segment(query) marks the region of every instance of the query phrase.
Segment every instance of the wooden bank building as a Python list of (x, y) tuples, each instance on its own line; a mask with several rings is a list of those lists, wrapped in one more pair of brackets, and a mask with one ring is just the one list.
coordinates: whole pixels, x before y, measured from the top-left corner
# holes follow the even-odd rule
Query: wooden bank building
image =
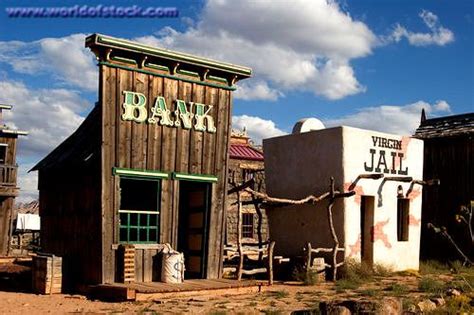
[(97, 56), (99, 72), (99, 99), (92, 111), (76, 131), (32, 169), (39, 171), (40, 212), (42, 219), (42, 243), (44, 251), (63, 257), (63, 284), (68, 287), (84, 284), (113, 283), (117, 281), (120, 266), (118, 251), (121, 244), (133, 244), (135, 249), (135, 282), (159, 281), (161, 271), (159, 267), (163, 245), (168, 242), (175, 249), (185, 254), (186, 279), (215, 279), (221, 277), (225, 222), (228, 154), (234, 84), (239, 80), (250, 77), (251, 69), (106, 36), (95, 34), (87, 37), (85, 45)]

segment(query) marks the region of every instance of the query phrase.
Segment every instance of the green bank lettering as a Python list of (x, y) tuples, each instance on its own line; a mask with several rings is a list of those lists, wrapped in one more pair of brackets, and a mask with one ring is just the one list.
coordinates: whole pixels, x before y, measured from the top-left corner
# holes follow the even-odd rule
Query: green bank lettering
[[(216, 127), (215, 129), (213, 117), (209, 114), (213, 107), (214, 106), (201, 104), (199, 103), (195, 103), (196, 107), (196, 120), (195, 129), (199, 131), (206, 131), (206, 126), (205, 122), (207, 121), (207, 131), (211, 133), (217, 132), (216, 131)], [(205, 111), (206, 106), (209, 108)]]
[(176, 105), (175, 116), (180, 118), (175, 121), (175, 126), (180, 126), (182, 121), (182, 125), (184, 129), (191, 129), (192, 127), (192, 117), (193, 119), (194, 115), (192, 112), (193, 106), (193, 102), (189, 102), (189, 112), (188, 110), (185, 102), (181, 100), (176, 100)]
[(155, 124), (158, 122), (157, 116), (158, 118), (159, 116), (159, 121), (160, 125), (168, 126), (172, 126), (174, 125), (171, 119), (171, 111), (167, 108), (166, 103), (164, 97), (160, 96), (158, 96), (156, 100), (154, 105), (151, 110), (151, 116), (148, 120), (148, 123)]
[(128, 91), (124, 91), (124, 102), (122, 105), (124, 110), (121, 117), (125, 121), (132, 121), (140, 123), (147, 121), (150, 124), (159, 124), (163, 126), (176, 127), (181, 127), (185, 129), (192, 129), (203, 132), (215, 133), (216, 129), (214, 119), (212, 115), (213, 106), (191, 102), (186, 103), (185, 101), (179, 99), (175, 101), (175, 110), (171, 111), (167, 106), (165, 98), (161, 96), (157, 97), (154, 104), (149, 114), (146, 107), (147, 99), (145, 95), (141, 93)]
[(129, 120), (141, 123), (145, 121), (147, 117), (147, 112), (145, 104), (146, 104), (146, 98), (144, 94), (134, 92), (124, 91), (123, 94), (125, 99), (123, 105), (124, 111), (122, 115), (122, 120)]

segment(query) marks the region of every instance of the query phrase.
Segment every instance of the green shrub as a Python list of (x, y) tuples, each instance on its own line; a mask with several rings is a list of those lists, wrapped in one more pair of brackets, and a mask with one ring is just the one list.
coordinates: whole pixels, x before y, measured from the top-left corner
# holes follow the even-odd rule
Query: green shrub
[(400, 296), (405, 295), (408, 291), (409, 293), (409, 288), (405, 285), (396, 283), (391, 285), (385, 290), (390, 291), (396, 296)]
[(419, 282), (418, 289), (423, 292), (429, 293), (440, 294), (444, 292), (445, 288), (445, 283), (443, 282), (430, 277), (423, 277)]
[(336, 292), (343, 292), (346, 290), (353, 290), (357, 289), (360, 285), (361, 284), (359, 280), (347, 279), (341, 279), (336, 282)]
[(450, 273), (450, 269), (448, 265), (434, 260), (429, 260), (425, 261), (421, 261), (420, 264), (419, 268), (420, 274), (443, 274)]

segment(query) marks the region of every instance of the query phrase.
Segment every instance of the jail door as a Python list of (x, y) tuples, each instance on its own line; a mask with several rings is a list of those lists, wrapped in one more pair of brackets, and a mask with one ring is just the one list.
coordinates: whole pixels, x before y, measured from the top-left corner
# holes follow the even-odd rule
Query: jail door
[(374, 245), (373, 236), (374, 216), (375, 200), (375, 196), (361, 196), (361, 217), (360, 221), (361, 239), (361, 261), (369, 266), (373, 266), (373, 249)]
[(208, 221), (210, 205), (210, 184), (206, 183), (186, 181), (180, 181), (179, 219), (178, 236), (178, 250), (184, 253), (186, 270), (185, 274), (185, 278), (206, 278), (206, 264), (208, 231)]

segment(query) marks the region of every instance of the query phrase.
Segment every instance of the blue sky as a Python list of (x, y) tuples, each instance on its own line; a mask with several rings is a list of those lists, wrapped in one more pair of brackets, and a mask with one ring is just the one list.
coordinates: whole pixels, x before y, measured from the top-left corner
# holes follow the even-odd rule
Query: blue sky
[[(318, 117), (328, 126), (341, 124), (401, 134), (410, 134), (418, 124), (421, 108), (425, 108), (431, 117), (473, 112), (474, 105), (474, 5), (472, 1), (411, 0), (391, 1), (370, 0), (328, 2), (324, 0), (276, 1), (240, 1), (220, 0), (198, 1), (2, 1), (0, 13), (0, 85), (3, 92), (0, 102), (12, 103), (16, 108), (6, 118), (12, 127), (30, 131), (30, 136), (22, 141), (19, 153), (25, 197), (34, 197), (35, 175), (26, 175), (25, 170), (45, 155), (76, 128), (97, 98), (96, 69), (92, 53), (83, 48), (83, 36), (93, 33), (101, 33), (253, 67), (254, 78), (242, 82), (234, 100), (234, 127), (246, 127), (257, 143), (263, 138), (290, 132), (294, 123), (303, 117)], [(31, 18), (9, 18), (3, 8), (21, 6), (52, 6), (99, 5), (127, 6), (131, 5), (177, 7), (180, 13), (179, 18), (92, 19), (68, 18), (35, 19)], [(39, 118), (50, 109), (55, 109), (45, 119)]]

